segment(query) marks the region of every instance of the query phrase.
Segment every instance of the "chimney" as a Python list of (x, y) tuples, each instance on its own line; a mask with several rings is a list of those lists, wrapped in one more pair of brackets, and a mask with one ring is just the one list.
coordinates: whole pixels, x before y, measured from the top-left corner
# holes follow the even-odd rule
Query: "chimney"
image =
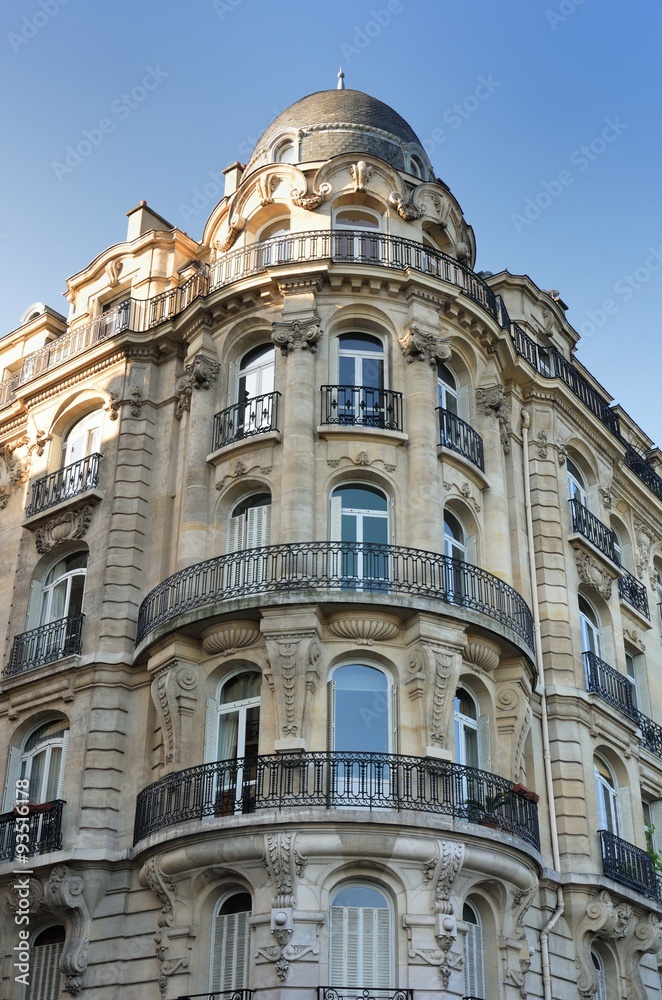
[(175, 228), (172, 224), (150, 209), (145, 200), (141, 200), (137, 206), (126, 213), (129, 220), (127, 230), (127, 242), (131, 242), (139, 237), (152, 230), (169, 231)]

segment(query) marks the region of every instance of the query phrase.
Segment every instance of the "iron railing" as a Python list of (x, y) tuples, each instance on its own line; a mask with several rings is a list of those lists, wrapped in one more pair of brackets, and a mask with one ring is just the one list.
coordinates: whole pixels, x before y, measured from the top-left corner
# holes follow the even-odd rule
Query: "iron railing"
[(20, 380), (20, 371), (9, 376), (0, 382), (0, 409), (5, 407), (11, 404), (15, 397), (15, 391), (19, 384)]
[(644, 714), (639, 711), (637, 720), (641, 733), (640, 745), (659, 758), (662, 758), (662, 727)]
[(433, 276), (461, 288), (464, 293), (483, 308), (499, 323), (506, 322), (507, 315), (501, 301), (483, 279), (452, 257), (418, 242), (382, 233), (362, 230), (319, 230), (306, 232), (285, 234), (224, 253), (210, 266), (208, 288), (210, 292), (238, 280), (264, 272), (274, 265), (312, 263), (323, 260), (346, 263), (378, 266), (404, 271), (409, 269)]
[(617, 882), (627, 886), (662, 904), (662, 881), (655, 869), (651, 858), (647, 851), (641, 849), (606, 830), (600, 830), (603, 867), (603, 873)]
[(347, 385), (322, 385), (321, 390), (321, 423), (327, 425), (354, 426), (402, 431), (403, 421), (402, 393), (378, 388)]
[(650, 490), (660, 499), (662, 499), (662, 477), (659, 476), (652, 467), (638, 451), (630, 445), (626, 445), (625, 463)]
[(177, 998), (177, 1000), (252, 1000), (255, 991), (251, 989), (237, 989), (235, 990), (222, 990), (201, 994), (188, 994)]
[(230, 553), (187, 567), (164, 580), (146, 596), (139, 610), (137, 643), (159, 626), (191, 610), (242, 596), (263, 593), (294, 593), (314, 590), (328, 592), (401, 593), (431, 598), (455, 606), (475, 610), (510, 628), (533, 649), (532, 615), (524, 599), (508, 584), (481, 568), (446, 556), (418, 549), (372, 543), (319, 541), (267, 546)]
[(81, 633), (84, 615), (79, 613), (38, 627), (14, 637), (9, 661), (3, 672), (3, 676), (10, 677), (39, 666), (72, 655), (80, 654), (82, 647)]
[(278, 430), (278, 408), (279, 392), (271, 392), (254, 397), (250, 397), (221, 411), (214, 416), (212, 450), (215, 451), (230, 443), (264, 433)]
[(440, 445), (456, 452), (466, 458), (484, 472), (484, 462), (483, 443), (482, 439), (470, 425), (453, 413), (443, 408), (437, 407), (439, 423)]
[(592, 652), (586, 650), (583, 654), (587, 690), (598, 695), (605, 701), (635, 721), (638, 721), (639, 712), (633, 700), (632, 691), (632, 686), (627, 678)]
[(30, 502), (26, 509), (26, 516), (30, 517), (97, 486), (99, 479), (99, 464), (102, 458), (101, 453), (94, 453), (41, 478), (32, 484), (32, 493)]
[(147, 327), (152, 328), (176, 316), (198, 297), (206, 295), (208, 284), (208, 270), (205, 264), (191, 277), (180, 286), (170, 289), (151, 298), (147, 304)]
[(251, 814), (257, 810), (302, 807), (384, 809), (445, 815), (508, 832), (539, 849), (537, 806), (530, 797), (517, 792), (512, 782), (488, 772), (446, 761), (403, 755), (363, 752), (321, 752), (282, 753), (212, 762), (167, 775), (141, 791), (137, 798), (134, 844), (163, 828), (209, 816), (219, 817)]
[(618, 583), (619, 598), (625, 601), (650, 620), (650, 616), (648, 598), (646, 588), (629, 571), (622, 567), (623, 577), (619, 578)]
[(566, 384), (571, 391), (616, 437), (621, 438), (619, 416), (604, 400), (588, 381), (555, 347), (542, 349), (517, 323), (512, 323), (512, 336), (516, 352), (520, 356), (543, 377), (558, 378)]
[(317, 991), (317, 1000), (413, 1000), (413, 989), (403, 989), (348, 987), (340, 987), (318, 986)]
[(16, 857), (16, 846), (17, 822), (20, 826), (20, 833), (24, 832), (23, 823), (28, 823), (27, 842), (22, 837), (21, 842), (26, 844), (28, 856), (47, 853), (60, 850), (62, 846), (61, 824), (64, 801), (59, 799), (51, 802), (29, 807), (29, 813), (26, 817), (16, 815), (13, 811), (0, 815), (0, 861), (14, 861)]
[(571, 513), (573, 530), (584, 537), (613, 562), (616, 566), (620, 566), (620, 559), (618, 554), (615, 535), (612, 529), (602, 522), (575, 498), (571, 498), (569, 502)]

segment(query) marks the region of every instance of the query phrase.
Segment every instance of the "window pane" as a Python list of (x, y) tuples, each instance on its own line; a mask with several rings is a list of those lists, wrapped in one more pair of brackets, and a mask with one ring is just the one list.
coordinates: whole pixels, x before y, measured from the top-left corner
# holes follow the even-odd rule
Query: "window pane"
[(360, 664), (341, 668), (334, 674), (335, 688), (335, 750), (362, 752), (389, 752), (389, 718), (386, 676), (380, 671)]

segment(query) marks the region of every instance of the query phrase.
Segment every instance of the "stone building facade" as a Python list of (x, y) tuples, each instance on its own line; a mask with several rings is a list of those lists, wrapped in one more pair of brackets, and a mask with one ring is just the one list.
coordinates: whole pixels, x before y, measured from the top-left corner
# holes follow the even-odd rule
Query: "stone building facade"
[[(69, 318), (37, 302), (0, 344), (0, 627), (6, 637), (0, 693), (0, 763), (5, 787), (0, 827), (1, 996), (31, 1000), (77, 996), (106, 1000), (223, 996), (341, 1000), (365, 989), (378, 1000), (448, 997), (640, 1000), (659, 997), (662, 900), (656, 845), (662, 842), (662, 483), (659, 451), (573, 356), (577, 340), (557, 292), (542, 291), (525, 275), (474, 273), (475, 234), (411, 128), (393, 110), (363, 93), (341, 89), (310, 95), (284, 112), (262, 136), (249, 163), (226, 168), (226, 190), (197, 243), (142, 203), (129, 213), (127, 241), (104, 250), (68, 282)], [(19, 983), (21, 955), (30, 967), (28, 987)]]

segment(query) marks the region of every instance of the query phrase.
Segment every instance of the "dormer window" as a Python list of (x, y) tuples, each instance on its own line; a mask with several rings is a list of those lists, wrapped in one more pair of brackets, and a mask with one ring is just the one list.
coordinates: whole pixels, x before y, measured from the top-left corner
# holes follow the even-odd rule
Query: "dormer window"
[(296, 161), (295, 152), (295, 147), (292, 140), (286, 139), (277, 146), (274, 151), (274, 162), (292, 164)]
[(419, 157), (415, 155), (411, 155), (410, 160), (410, 172), (416, 177), (423, 180), (424, 172), (423, 165)]

